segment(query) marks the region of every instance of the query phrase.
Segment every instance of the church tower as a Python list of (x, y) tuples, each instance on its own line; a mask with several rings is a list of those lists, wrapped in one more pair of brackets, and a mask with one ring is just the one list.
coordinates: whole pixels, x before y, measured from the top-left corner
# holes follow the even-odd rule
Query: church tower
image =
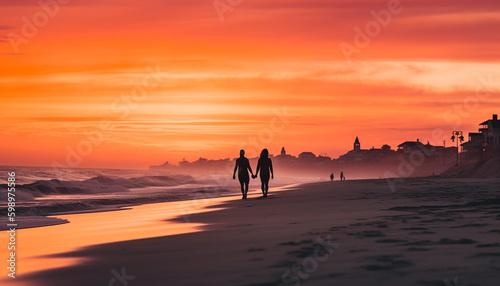
[(360, 149), (360, 143), (358, 137), (356, 137), (354, 144), (354, 149), (352, 150), (359, 151)]
[(282, 146), (281, 155), (281, 156), (285, 156), (286, 154), (285, 148), (283, 147)]

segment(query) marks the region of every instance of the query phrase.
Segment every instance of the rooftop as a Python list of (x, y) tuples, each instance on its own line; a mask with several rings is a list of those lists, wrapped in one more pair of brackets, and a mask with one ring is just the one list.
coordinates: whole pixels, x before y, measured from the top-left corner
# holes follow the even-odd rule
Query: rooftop
[(479, 124), (480, 125), (489, 125), (490, 123), (492, 124), (492, 128), (500, 128), (500, 120), (499, 122), (497, 114), (493, 114), (492, 117), (492, 119), (490, 119)]

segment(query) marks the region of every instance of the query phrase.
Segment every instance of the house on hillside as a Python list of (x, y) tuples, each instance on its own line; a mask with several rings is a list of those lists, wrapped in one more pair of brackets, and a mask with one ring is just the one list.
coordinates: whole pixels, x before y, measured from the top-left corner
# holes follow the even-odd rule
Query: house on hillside
[(471, 161), (475, 161), (487, 159), (495, 157), (500, 157), (500, 122), (498, 118), (497, 114), (493, 114), (491, 119), (485, 121), (479, 124), (480, 125), (479, 132), (471, 132), (468, 137), (468, 141), (462, 144), (462, 156), (463, 160)]
[(484, 144), (485, 148), (490, 149), (497, 149), (497, 151), (500, 147), (500, 122), (498, 118), (497, 114), (494, 114), (491, 119), (481, 123), (481, 127), (479, 130), (483, 136)]
[(427, 159), (441, 161), (444, 163), (442, 164), (450, 163), (451, 161), (456, 162), (457, 151), (457, 147), (448, 147), (431, 145), (428, 141), (425, 145), (418, 139), (415, 141), (407, 141), (399, 145), (398, 146), (397, 153), (407, 156), (419, 156), (419, 154), (423, 154)]

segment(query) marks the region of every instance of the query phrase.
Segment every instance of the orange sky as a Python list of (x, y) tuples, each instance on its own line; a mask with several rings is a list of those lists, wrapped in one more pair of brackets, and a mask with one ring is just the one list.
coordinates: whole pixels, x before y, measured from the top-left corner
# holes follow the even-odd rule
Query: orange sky
[[(355, 137), (359, 136), (363, 148), (379, 147), (386, 142), (394, 148), (403, 141), (418, 139), (441, 144), (441, 137), (450, 138), (452, 129), (475, 131), (479, 123), (499, 112), (500, 70), (500, 2), (496, 0), (397, 1), (349, 0), (283, 1), (245, 0), (219, 16), (211, 1), (191, 0), (181, 1), (41, 0), (49, 5), (44, 9), (34, 0), (1, 1), (0, 44), (0, 99), (2, 108), (0, 138), (0, 165), (51, 165), (55, 162), (72, 167), (144, 168), (150, 165), (185, 159), (237, 157), (240, 147), (252, 151), (266, 147), (276, 154), (283, 145), (294, 155), (306, 150), (335, 157), (351, 149)], [(374, 23), (374, 15), (390, 15), (390, 20), (370, 31), (367, 46), (356, 46), (356, 26), (363, 30)], [(341, 49), (342, 44), (357, 48), (348, 61)], [(444, 136), (433, 136), (436, 127), (445, 131)], [(276, 117), (285, 111), (287, 117)]]

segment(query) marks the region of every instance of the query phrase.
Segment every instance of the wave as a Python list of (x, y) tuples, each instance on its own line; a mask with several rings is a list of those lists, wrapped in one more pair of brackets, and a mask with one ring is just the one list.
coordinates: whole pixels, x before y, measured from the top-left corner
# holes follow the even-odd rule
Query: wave
[(191, 176), (185, 175), (157, 176), (146, 176), (131, 178), (125, 178), (100, 175), (89, 179), (81, 181), (67, 181), (55, 179), (49, 180), (40, 180), (33, 183), (21, 185), (17, 185), (16, 190), (25, 191), (35, 196), (59, 194), (94, 194), (105, 193), (126, 192), (133, 188), (155, 187), (159, 187), (163, 186), (167, 187), (193, 183), (197, 182)]

